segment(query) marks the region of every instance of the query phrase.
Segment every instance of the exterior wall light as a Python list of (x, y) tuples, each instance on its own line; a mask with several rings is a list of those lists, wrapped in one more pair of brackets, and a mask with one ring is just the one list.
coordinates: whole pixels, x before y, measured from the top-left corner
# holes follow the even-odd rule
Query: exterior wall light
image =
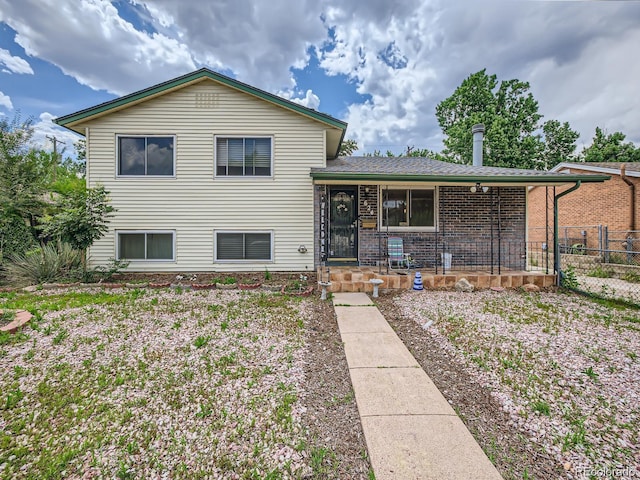
[(488, 192), (489, 188), (488, 186), (481, 186), (481, 185), (478, 181), (475, 185), (470, 187), (470, 192), (473, 193), (484, 193)]
[(303, 254), (306, 253), (307, 253), (307, 247), (304, 245), (300, 245), (298, 248), (298, 252)]

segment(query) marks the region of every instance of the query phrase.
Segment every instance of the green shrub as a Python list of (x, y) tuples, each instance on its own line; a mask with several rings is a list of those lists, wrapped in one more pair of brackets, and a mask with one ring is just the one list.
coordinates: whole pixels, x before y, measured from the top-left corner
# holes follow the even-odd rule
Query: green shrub
[(560, 272), (561, 278), (561, 284), (564, 288), (576, 290), (579, 286), (579, 283), (573, 266), (569, 265), (566, 269)]
[(640, 283), (640, 273), (638, 273), (631, 271), (627, 271), (622, 277), (622, 279), (628, 282), (635, 283)]
[(17, 216), (9, 216), (0, 222), (0, 264), (7, 260), (11, 255), (22, 254), (36, 246), (36, 242), (30, 228), (23, 219)]
[(614, 271), (610, 269), (605, 269), (600, 266), (597, 266), (587, 274), (588, 276), (598, 278), (612, 278), (614, 275)]
[(88, 270), (83, 276), (83, 281), (89, 283), (109, 280), (117, 273), (125, 269), (129, 265), (130, 261), (121, 260), (110, 258), (108, 264), (103, 266), (98, 266), (91, 270)]
[(219, 279), (216, 283), (224, 284), (225, 285), (229, 285), (236, 284), (237, 282), (236, 278), (230, 276)]
[(81, 252), (72, 248), (69, 244), (63, 243), (57, 245), (49, 244), (22, 254), (15, 254), (10, 257), (6, 265), (6, 276), (9, 282), (16, 285), (33, 284), (62, 281), (73, 281), (80, 280), (82, 276), (82, 256)]

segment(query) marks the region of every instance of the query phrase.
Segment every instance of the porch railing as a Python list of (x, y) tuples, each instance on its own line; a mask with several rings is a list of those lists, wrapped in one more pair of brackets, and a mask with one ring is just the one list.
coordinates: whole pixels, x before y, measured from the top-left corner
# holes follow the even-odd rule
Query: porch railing
[(427, 251), (422, 249), (422, 253), (411, 252), (417, 268), (434, 269), (436, 274), (443, 274), (449, 271), (480, 271), (492, 274), (499, 274), (505, 271), (544, 271), (548, 273), (553, 273), (553, 258), (549, 253), (544, 242), (504, 241), (500, 242), (480, 241), (441, 241)]

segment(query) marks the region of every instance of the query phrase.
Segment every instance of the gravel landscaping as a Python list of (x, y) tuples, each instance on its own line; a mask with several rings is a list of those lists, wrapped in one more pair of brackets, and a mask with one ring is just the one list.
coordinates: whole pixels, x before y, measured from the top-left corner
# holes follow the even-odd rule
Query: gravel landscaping
[(479, 291), (472, 293), (433, 291), (409, 291), (381, 297), (378, 303), (380, 310), (442, 392), (456, 409), (503, 476), (508, 479), (599, 478), (640, 478), (640, 316), (640, 311), (571, 294)]
[(370, 468), (343, 351), (331, 306), (314, 298), (298, 298), (262, 292), (204, 290), (187, 292), (180, 289), (46, 290), (33, 293), (1, 293), (0, 309), (30, 309), (35, 315), (30, 327), (15, 336), (0, 335), (0, 478), (240, 478), (244, 479), (329, 478), (371, 478)]

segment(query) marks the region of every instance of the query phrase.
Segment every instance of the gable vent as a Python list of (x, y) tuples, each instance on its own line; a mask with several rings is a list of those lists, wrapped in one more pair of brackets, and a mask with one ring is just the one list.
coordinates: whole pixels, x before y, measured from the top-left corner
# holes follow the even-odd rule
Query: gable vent
[(218, 93), (196, 93), (195, 104), (195, 108), (216, 108), (218, 105)]

